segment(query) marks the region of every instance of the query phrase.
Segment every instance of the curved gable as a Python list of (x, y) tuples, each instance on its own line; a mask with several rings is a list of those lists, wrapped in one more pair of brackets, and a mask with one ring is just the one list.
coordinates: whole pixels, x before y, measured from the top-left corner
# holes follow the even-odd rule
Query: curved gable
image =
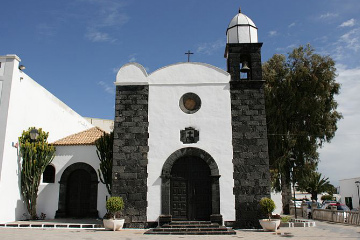
[(118, 72), (116, 77), (116, 81), (115, 84), (118, 85), (144, 85), (148, 84), (147, 79), (148, 74), (147, 73), (145, 69), (141, 64), (135, 63), (128, 63), (121, 67)]
[(149, 84), (203, 84), (224, 83), (228, 83), (230, 80), (230, 74), (223, 70), (214, 66), (207, 64), (201, 63), (188, 62), (184, 63), (179, 63), (167, 66), (160, 69), (154, 72), (149, 75)]

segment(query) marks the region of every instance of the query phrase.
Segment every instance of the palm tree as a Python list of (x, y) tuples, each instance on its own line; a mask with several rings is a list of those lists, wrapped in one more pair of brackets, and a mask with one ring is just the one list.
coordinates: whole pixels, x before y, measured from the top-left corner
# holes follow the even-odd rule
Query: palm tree
[(329, 194), (333, 194), (333, 192), (334, 186), (329, 182), (328, 178), (323, 177), (321, 173), (314, 171), (308, 174), (299, 181), (298, 182), (298, 190), (303, 191), (305, 191), (311, 194), (311, 199), (317, 201), (317, 196), (319, 193), (328, 192)]

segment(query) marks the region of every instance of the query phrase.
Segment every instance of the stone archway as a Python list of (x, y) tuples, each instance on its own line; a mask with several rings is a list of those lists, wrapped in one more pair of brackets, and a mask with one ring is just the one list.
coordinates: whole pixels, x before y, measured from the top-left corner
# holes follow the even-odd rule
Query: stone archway
[(98, 218), (97, 204), (98, 186), (99, 181), (95, 170), (89, 164), (78, 162), (80, 163), (75, 163), (66, 168), (61, 177), (59, 184), (60, 184), (58, 209), (55, 218), (72, 217), (80, 218), (91, 217)]
[(159, 220), (160, 225), (172, 221), (171, 206), (171, 201), (172, 195), (171, 186), (174, 181), (174, 177), (172, 175), (172, 170), (175, 163), (180, 159), (192, 157), (202, 160), (208, 167), (210, 174), (211, 201), (210, 220), (222, 224), (222, 216), (220, 213), (220, 194), (219, 179), (220, 177), (218, 167), (214, 159), (205, 151), (201, 149), (197, 148), (190, 147), (186, 148), (180, 149), (171, 154), (163, 165), (161, 177), (162, 178), (161, 191), (161, 214)]

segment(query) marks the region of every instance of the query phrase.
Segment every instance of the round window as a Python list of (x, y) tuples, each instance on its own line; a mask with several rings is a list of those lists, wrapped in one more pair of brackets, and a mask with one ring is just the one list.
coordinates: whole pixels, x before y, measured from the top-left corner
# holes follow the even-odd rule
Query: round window
[(195, 113), (196, 112), (200, 109), (201, 105), (201, 101), (199, 97), (199, 96), (194, 93), (185, 93), (180, 99), (179, 105), (181, 110), (186, 113), (189, 114)]

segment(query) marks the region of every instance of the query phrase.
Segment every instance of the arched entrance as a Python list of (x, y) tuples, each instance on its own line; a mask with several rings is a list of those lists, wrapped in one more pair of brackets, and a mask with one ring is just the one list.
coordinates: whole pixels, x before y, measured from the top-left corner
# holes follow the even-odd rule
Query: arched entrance
[(219, 171), (215, 161), (206, 151), (196, 148), (184, 148), (176, 151), (167, 159), (163, 166), (161, 178), (162, 178), (161, 196), (162, 212), (159, 221), (160, 225), (175, 220), (209, 220), (213, 222), (217, 222), (222, 224), (222, 217), (220, 213), (220, 204)]
[(172, 167), (171, 174), (170, 199), (170, 210), (173, 220), (210, 220), (211, 210), (211, 175), (209, 166), (203, 160), (198, 157), (190, 156), (179, 158)]
[(98, 180), (96, 172), (91, 166), (85, 163), (75, 163), (66, 168), (64, 172), (61, 177), (60, 184), (58, 211), (57, 210), (55, 218), (68, 217), (80, 218), (93, 217), (98, 217), (97, 204), (97, 200)]

